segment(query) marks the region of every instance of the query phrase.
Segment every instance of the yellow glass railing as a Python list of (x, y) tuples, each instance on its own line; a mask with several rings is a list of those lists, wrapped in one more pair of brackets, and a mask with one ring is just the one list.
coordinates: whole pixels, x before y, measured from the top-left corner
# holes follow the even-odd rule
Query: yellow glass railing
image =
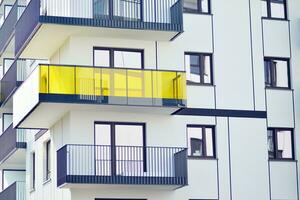
[(40, 66), (40, 93), (42, 94), (71, 95), (82, 100), (93, 100), (98, 102), (102, 101), (108, 103), (116, 102), (113, 98), (118, 98), (118, 102), (128, 104), (143, 104), (143, 99), (147, 99), (147, 105), (178, 106), (185, 106), (186, 96), (186, 76), (184, 72), (168, 71), (142, 70), (128, 69), (106, 68), (75, 66), (42, 65), (41, 65)]

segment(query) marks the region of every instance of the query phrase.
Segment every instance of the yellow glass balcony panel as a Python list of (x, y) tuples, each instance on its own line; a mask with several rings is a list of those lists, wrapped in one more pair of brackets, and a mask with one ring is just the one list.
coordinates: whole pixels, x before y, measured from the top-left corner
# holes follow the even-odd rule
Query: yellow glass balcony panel
[(49, 71), (49, 93), (54, 94), (75, 94), (75, 67), (61, 66), (50, 66)]
[(94, 68), (88, 67), (76, 67), (76, 82), (75, 80), (76, 86), (76, 94), (79, 95), (95, 95), (95, 81), (94, 74), (95, 76)]
[(176, 93), (176, 78), (177, 74), (176, 72), (160, 71), (153, 71), (153, 90), (154, 88), (153, 96), (154, 98), (163, 99), (176, 99), (177, 94)]
[(40, 89), (40, 93), (45, 93), (46, 95), (49, 91), (48, 90), (49, 79), (48, 70), (48, 66), (44, 65), (41, 65), (39, 69), (40, 71), (40, 86), (39, 84)]
[(100, 96), (101, 94), (101, 71), (103, 71), (99, 68), (94, 68), (94, 78), (95, 90), (95, 94), (96, 96)]
[(127, 89), (126, 70), (120, 69), (102, 69), (102, 74), (101, 78), (102, 84), (102, 95), (105, 96), (109, 96), (126, 97), (127, 95)]
[(135, 70), (129, 70), (127, 71), (128, 85), (128, 97), (137, 98), (152, 98), (152, 73), (151, 71)]
[(182, 72), (177, 72), (177, 79), (176, 77), (177, 85), (176, 84), (177, 92), (177, 99), (179, 99), (186, 100), (187, 96), (186, 89), (187, 88), (186, 85), (186, 74)]

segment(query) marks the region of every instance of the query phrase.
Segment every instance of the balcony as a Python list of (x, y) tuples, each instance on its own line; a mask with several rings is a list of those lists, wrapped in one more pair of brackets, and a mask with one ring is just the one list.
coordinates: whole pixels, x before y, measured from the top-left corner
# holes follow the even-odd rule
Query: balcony
[(10, 168), (22, 166), (25, 166), (25, 161), (26, 153), (25, 148), (26, 150), (26, 134), (25, 130), (22, 130), (14, 129), (12, 125), (10, 125), (2, 134), (0, 137), (0, 147), (1, 145), (0, 152), (0, 162), (1, 166), (0, 167), (1, 169), (6, 168)]
[[(14, 103), (14, 126), (25, 128), (31, 128), (48, 129), (55, 122), (66, 113), (73, 109), (85, 109), (90, 108), (100, 112), (106, 110), (113, 111), (117, 111), (140, 112), (144, 112), (164, 114), (170, 114), (181, 108), (186, 106), (186, 80), (184, 72), (174, 71), (163, 71), (111, 68), (49, 65), (40, 65), (19, 88), (16, 92), (13, 99)], [(21, 104), (17, 102), (24, 102)]]
[[(14, 4), (11, 9), (9, 13), (4, 20), (4, 15), (3, 18), (3, 22), (1, 27), (0, 25), (0, 57), (2, 54), (8, 46), (12, 46), (14, 45), (10, 45), (11, 39), (13, 38), (15, 30), (15, 26), (19, 18), (23, 12), (25, 8), (26, 7), (22, 6), (21, 0), (19, 0), (12, 2), (6, 2), (10, 5), (10, 3), (13, 3)], [(14, 52), (14, 49), (10, 47), (9, 50), (10, 51)]]
[[(133, 1), (115, 0), (104, 0), (100, 1), (94, 0), (84, 0), (80, 4), (74, 1), (67, 2), (66, 0), (59, 1), (47, 0), (31, 0), (16, 26), (16, 42), (15, 49), (16, 53), (22, 57), (37, 58), (33, 56), (46, 59), (52, 55), (63, 43), (68, 38), (72, 35), (78, 35), (98, 37), (114, 37), (130, 39), (137, 39), (157, 41), (168, 41), (174, 39), (179, 33), (183, 32), (183, 23), (182, 0), (137, 0)], [(52, 39), (50, 44), (46, 39), (50, 34)]]
[(0, 193), (0, 200), (26, 200), (25, 182), (15, 182)]
[(1, 102), (2, 106), (7, 103), (7, 102), (16, 90), (22, 83), (26, 78), (28, 73), (29, 73), (27, 68), (26, 65), (26, 60), (17, 60), (13, 62), (13, 63), (5, 74), (2, 78), (0, 82), (1, 88)]
[(109, 146), (81, 145), (66, 145), (57, 151), (57, 183), (58, 187), (64, 187), (69, 188), (76, 184), (76, 186), (90, 184), (144, 185), (159, 185), (161, 189), (165, 187), (173, 189), (187, 185), (187, 152), (186, 148), (152, 147), (124, 146), (117, 146), (113, 148)]

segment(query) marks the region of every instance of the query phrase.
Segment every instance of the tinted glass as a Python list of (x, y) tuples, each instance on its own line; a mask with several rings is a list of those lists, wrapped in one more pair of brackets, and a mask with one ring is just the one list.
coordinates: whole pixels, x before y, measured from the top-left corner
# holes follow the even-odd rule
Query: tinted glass
[(288, 72), (288, 62), (286, 61), (278, 60), (274, 60), (273, 59), (272, 64), (274, 68), (273, 77), (274, 75), (274, 82), (275, 86), (280, 87), (289, 87)]
[(205, 135), (206, 143), (206, 156), (210, 157), (214, 157), (214, 150), (213, 135), (213, 129), (211, 128), (206, 128), (205, 131), (206, 137)]
[(279, 130), (281, 131), (277, 131), (277, 158), (289, 158), (289, 159), (293, 158), (292, 143), (292, 135), (291, 131), (287, 130)]
[(274, 18), (285, 18), (285, 5), (284, 0), (271, 0), (270, 4), (271, 10), (271, 17)]
[(269, 158), (274, 158), (274, 150), (275, 148), (274, 143), (273, 132), (272, 130), (268, 130), (268, 135), (266, 136), (268, 136), (267, 140), (268, 144), (268, 152)]
[(95, 50), (94, 53), (94, 65), (96, 66), (105, 67), (109, 67), (110, 65), (110, 51), (108, 50)]
[(191, 156), (197, 156), (195, 157), (203, 156), (203, 152), (202, 148), (203, 144), (202, 130), (201, 126), (200, 128), (194, 127), (188, 127), (188, 154)]
[(140, 52), (121, 51), (114, 51), (114, 61), (115, 67), (122, 68), (130, 68), (141, 69), (142, 67), (142, 53)]

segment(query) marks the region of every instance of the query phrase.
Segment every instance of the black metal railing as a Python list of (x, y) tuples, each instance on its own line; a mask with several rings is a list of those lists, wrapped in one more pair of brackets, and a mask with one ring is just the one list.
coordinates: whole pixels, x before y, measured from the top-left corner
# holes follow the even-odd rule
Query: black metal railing
[(15, 182), (0, 193), (0, 200), (24, 200), (26, 199), (25, 182)]
[(1, 101), (2, 103), (6, 101), (21, 84), (26, 78), (28, 74), (26, 66), (26, 60), (20, 59), (19, 60), (15, 60), (8, 70), (2, 78), (0, 82), (1, 84)]
[(152, 185), (187, 185), (187, 151), (185, 148), (169, 147), (151, 147), (129, 146), (118, 146), (114, 147), (108, 146), (86, 145), (66, 145), (57, 151), (57, 184), (60, 186), (66, 183), (78, 183), (111, 184), (133, 184)]
[(20, 148), (26, 148), (26, 131), (21, 129), (14, 129), (12, 123), (2, 134), (0, 137), (0, 162), (3, 162), (15, 149)]
[(3, 51), (7, 45), (11, 37), (15, 27), (15, 25), (18, 19), (18, 1), (16, 1), (15, 4), (14, 4), (0, 29), (0, 53), (1, 55)]

